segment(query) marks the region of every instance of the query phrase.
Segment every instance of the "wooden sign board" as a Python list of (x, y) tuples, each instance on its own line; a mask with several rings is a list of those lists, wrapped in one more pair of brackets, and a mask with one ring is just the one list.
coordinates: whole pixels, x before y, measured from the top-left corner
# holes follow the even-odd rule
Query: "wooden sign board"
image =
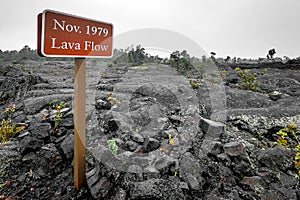
[(46, 10), (42, 13), (38, 14), (38, 46), (37, 51), (40, 56), (51, 57), (75, 57), (74, 86), (74, 185), (77, 191), (84, 186), (85, 182), (86, 139), (86, 61), (85, 57), (111, 57), (113, 53), (112, 40), (112, 36), (113, 28), (112, 24), (102, 22), (88, 19), (55, 11)]
[(38, 53), (40, 56), (53, 57), (84, 57), (82, 58), (91, 57), (111, 57), (113, 50), (112, 42), (113, 28), (112, 24), (102, 22), (59, 12), (50, 10), (46, 10), (38, 15)]

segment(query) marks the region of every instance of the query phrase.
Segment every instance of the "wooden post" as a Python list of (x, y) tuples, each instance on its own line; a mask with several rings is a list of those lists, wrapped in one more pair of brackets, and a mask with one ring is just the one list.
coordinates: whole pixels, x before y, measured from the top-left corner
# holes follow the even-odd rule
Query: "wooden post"
[(85, 184), (85, 172), (86, 150), (86, 58), (75, 58), (75, 63), (74, 86), (74, 186), (77, 191)]

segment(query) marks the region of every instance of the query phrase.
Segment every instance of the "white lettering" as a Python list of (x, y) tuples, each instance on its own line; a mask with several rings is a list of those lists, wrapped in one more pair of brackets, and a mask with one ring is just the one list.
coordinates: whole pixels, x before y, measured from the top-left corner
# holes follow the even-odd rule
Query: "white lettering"
[(101, 50), (103, 51), (107, 51), (108, 49), (108, 45), (101, 45)]
[(75, 46), (75, 50), (80, 50), (80, 43), (76, 43)]
[(67, 42), (62, 42), (61, 44), (61, 48), (64, 49), (68, 49), (68, 45)]
[(88, 50), (91, 49), (93, 51), (107, 51), (109, 47), (109, 45), (106, 45), (96, 44), (92, 41), (84, 41), (84, 50)]
[[(100, 51), (100, 45), (99, 45), (92, 46), (95, 48), (92, 50)], [(93, 42), (93, 44), (94, 44), (94, 43)]]
[(54, 25), (53, 29), (56, 30), (57, 30), (57, 26), (55, 25), (58, 25), (61, 29), (62, 30), (64, 31), (65, 23), (65, 21), (62, 21), (62, 26), (56, 19), (52, 19), (54, 20)]
[(70, 24), (69, 23), (66, 27), (66, 29), (68, 32), (72, 32), (73, 30), (73, 26)]
[(55, 44), (56, 38), (51, 38), (52, 42), (51, 48), (53, 48), (60, 49), (59, 45), (58, 48)]
[(83, 42), (85, 43), (85, 47), (84, 50), (89, 50), (87, 49), (91, 46), (91, 42), (89, 41), (88, 41)]
[(81, 26), (74, 26), (74, 29), (77, 34), (77, 32), (82, 33), (79, 31), (80, 27)]
[(80, 26), (73, 25), (71, 24), (67, 24), (66, 26), (66, 21), (61, 21), (61, 24), (58, 20), (54, 19), (53, 18), (54, 24), (53, 29), (56, 30), (58, 30), (58, 26), (62, 31), (72, 32), (75, 31), (77, 33), (81, 33), (80, 28)]
[(64, 50), (70, 49), (81, 50), (81, 48), (80, 43), (76, 42), (78, 43), (72, 42), (66, 42), (64, 41), (60, 43), (62, 44), (58, 45), (58, 43), (57, 45), (56, 38), (51, 38), (52, 43), (51, 48), (56, 49), (66, 49)]

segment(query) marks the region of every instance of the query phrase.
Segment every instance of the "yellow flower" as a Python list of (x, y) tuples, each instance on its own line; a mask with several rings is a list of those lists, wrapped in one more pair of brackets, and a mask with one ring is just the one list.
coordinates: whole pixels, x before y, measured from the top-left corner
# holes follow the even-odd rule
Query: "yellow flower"
[(107, 99), (108, 102), (112, 102), (113, 100), (113, 99), (110, 95)]
[(172, 139), (172, 134), (168, 134), (169, 140)]
[(47, 118), (47, 114), (45, 113), (42, 114), (42, 119), (46, 120), (45, 119)]
[(298, 168), (300, 168), (300, 160), (296, 160), (298, 161), (295, 161), (295, 166)]
[(286, 146), (287, 144), (287, 140), (282, 137), (280, 137), (277, 141), (279, 145)]
[(174, 145), (175, 143), (173, 139), (170, 139), (169, 142), (171, 145)]
[(177, 171), (175, 171), (174, 174), (175, 178), (177, 175)]

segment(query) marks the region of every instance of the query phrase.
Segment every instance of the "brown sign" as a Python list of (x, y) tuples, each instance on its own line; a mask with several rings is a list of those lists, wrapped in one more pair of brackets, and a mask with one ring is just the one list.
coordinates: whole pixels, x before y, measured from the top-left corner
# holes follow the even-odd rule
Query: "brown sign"
[(112, 42), (113, 28), (112, 24), (102, 22), (88, 19), (54, 11), (46, 10), (44, 12), (38, 15), (38, 55), (50, 57), (111, 57), (113, 51)]

